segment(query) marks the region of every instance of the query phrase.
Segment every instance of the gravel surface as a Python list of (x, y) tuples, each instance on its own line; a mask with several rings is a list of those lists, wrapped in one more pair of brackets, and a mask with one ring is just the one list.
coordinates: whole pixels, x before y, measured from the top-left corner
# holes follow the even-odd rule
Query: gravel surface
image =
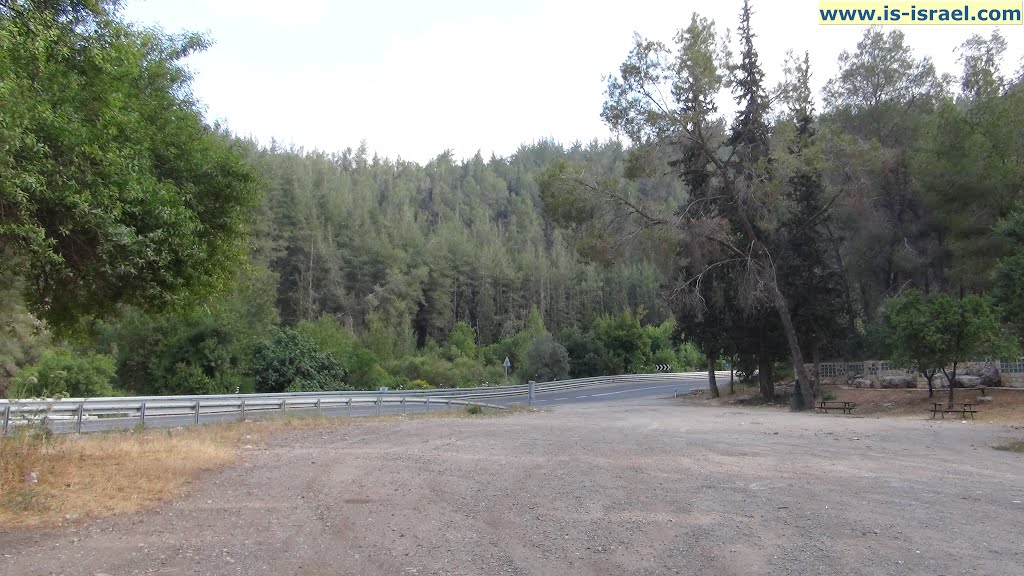
[(562, 408), (549, 412), (474, 419), (410, 420), (287, 433), (240, 464), (204, 477), (184, 499), (136, 514), (46, 531), (0, 532), (0, 574), (451, 574), (480, 575), (841, 574), (1024, 575), (1024, 456), (990, 447), (1024, 435), (1024, 430), (968, 423), (876, 419), (727, 408), (680, 407), (668, 399)]

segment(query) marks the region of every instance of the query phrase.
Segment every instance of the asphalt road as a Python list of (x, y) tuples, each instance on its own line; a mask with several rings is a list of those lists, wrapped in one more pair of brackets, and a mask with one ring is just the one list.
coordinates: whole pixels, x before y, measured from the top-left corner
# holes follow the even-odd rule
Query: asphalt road
[[(625, 400), (634, 400), (650, 398), (665, 398), (675, 393), (684, 394), (696, 388), (703, 388), (709, 386), (706, 374), (695, 373), (677, 377), (666, 377), (662, 379), (649, 379), (639, 382), (598, 386), (539, 394), (535, 394), (535, 406), (552, 406), (598, 402), (611, 402)], [(526, 396), (500, 400), (499, 404), (506, 405), (514, 403), (524, 403)]]
[[(551, 407), (598, 402), (609, 403), (647, 399), (666, 398), (676, 393), (684, 394), (694, 389), (707, 386), (707, 375), (700, 373), (693, 373), (680, 376), (670, 376), (633, 382), (593, 386), (570, 390), (536, 393), (534, 399), (534, 407)], [(354, 417), (392, 414), (434, 412), (449, 409), (462, 409), (461, 405), (450, 407), (440, 404), (444, 401), (435, 397), (429, 406), (410, 402), (403, 406), (393, 405), (372, 406), (368, 405), (325, 407), (321, 413), (326, 416), (350, 416)], [(138, 418), (127, 418), (90, 418), (83, 421), (82, 432), (94, 432), (129, 429), (139, 424)], [(169, 428), (195, 425), (194, 414), (178, 414), (170, 415), (148, 414), (145, 423), (147, 427)], [(489, 399), (478, 399), (479, 402), (504, 406), (524, 405), (529, 402), (528, 393), (520, 395)], [(199, 420), (200, 424), (234, 421), (240, 417), (237, 411), (220, 413), (202, 413)], [(75, 424), (73, 420), (49, 420), (48, 427), (55, 432), (73, 432)], [(255, 410), (250, 408), (246, 415), (247, 419), (279, 416), (280, 409)], [(313, 414), (313, 409), (288, 408), (288, 412), (298, 414)]]

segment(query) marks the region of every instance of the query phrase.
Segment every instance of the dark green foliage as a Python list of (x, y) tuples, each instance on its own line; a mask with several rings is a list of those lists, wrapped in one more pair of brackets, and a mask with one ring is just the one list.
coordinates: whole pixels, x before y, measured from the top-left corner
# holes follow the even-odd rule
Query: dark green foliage
[(573, 378), (579, 378), (610, 374), (615, 370), (615, 366), (603, 344), (597, 338), (592, 331), (584, 331), (577, 329), (572, 329), (562, 333), (559, 337), (559, 341), (566, 349), (569, 359), (569, 375)]
[(111, 396), (115, 395), (112, 383), (115, 371), (114, 358), (100, 354), (77, 354), (69, 350), (59, 348), (44, 352), (37, 364), (26, 367), (14, 380), (9, 391), (12, 397), (24, 398), (31, 397), (82, 397)]
[(163, 383), (158, 393), (165, 394), (224, 394), (238, 392), (244, 383), (240, 371), (240, 359), (233, 354), (235, 348), (232, 335), (219, 326), (211, 325), (204, 326), (200, 325), (185, 333), (172, 343), (162, 364), (162, 373), (153, 375)]
[(88, 2), (17, 0), (0, 5), (0, 142), (0, 252), (5, 268), (18, 270), (26, 280), (25, 300), (52, 328), (70, 328), (89, 316), (109, 316), (120, 303), (154, 310), (183, 305), (220, 287), (244, 261), (245, 216), (257, 198), (256, 180), (229, 137), (203, 123), (200, 107), (190, 96), (188, 71), (179, 62), (206, 46), (206, 40), (196, 35), (170, 36), (156, 30), (137, 30), (120, 19), (116, 2), (101, 0)]
[[(898, 365), (913, 366), (929, 380), (929, 391), (931, 395), (932, 378), (940, 370), (951, 383), (955, 381), (959, 364), (972, 359), (1005, 357), (1018, 351), (1003, 334), (996, 312), (987, 298), (975, 295), (968, 295), (958, 298), (943, 294), (927, 296), (916, 290), (910, 290), (889, 301), (885, 311), (886, 328), (892, 359)], [(949, 406), (952, 407), (954, 386), (950, 385)]]
[(641, 325), (640, 318), (642, 311), (636, 313), (626, 308), (618, 314), (599, 317), (595, 324), (594, 331), (596, 337), (607, 351), (613, 374), (644, 373), (650, 371), (653, 367), (650, 338)]
[(450, 362), (436, 353), (426, 352), (395, 362), (390, 371), (401, 377), (403, 381), (422, 381), (436, 388), (451, 388), (496, 385), (504, 382), (503, 370), (500, 365), (482, 365), (477, 361), (460, 357)]
[(459, 357), (473, 359), (477, 358), (476, 335), (472, 327), (467, 322), (458, 322), (449, 334), (447, 342), (448, 354), (452, 360)]
[(527, 378), (540, 382), (545, 382), (564, 379), (568, 377), (569, 371), (569, 358), (566, 348), (559, 343), (548, 333), (544, 333), (533, 340), (527, 350), (525, 356), (525, 363), (522, 371)]
[(269, 338), (258, 343), (253, 352), (251, 367), (255, 382), (255, 391), (264, 393), (345, 390), (351, 389), (344, 381), (344, 372), (340, 364), (330, 354), (320, 351), (313, 340), (299, 332), (285, 327), (274, 331)]

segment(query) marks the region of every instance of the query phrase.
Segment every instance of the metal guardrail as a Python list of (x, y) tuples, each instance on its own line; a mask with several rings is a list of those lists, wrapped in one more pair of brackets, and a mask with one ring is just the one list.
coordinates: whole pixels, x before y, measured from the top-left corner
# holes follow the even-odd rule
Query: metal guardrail
[[(6, 435), (12, 425), (39, 423), (55, 432), (83, 432), (83, 422), (99, 419), (126, 419), (144, 427), (147, 417), (168, 416), (192, 416), (192, 423), (200, 423), (203, 416), (238, 413), (241, 420), (246, 418), (247, 413), (296, 410), (312, 410), (319, 414), (326, 409), (346, 409), (348, 416), (356, 409), (370, 407), (381, 413), (382, 405), (401, 406), (403, 414), (410, 407), (423, 406), (428, 412), (432, 406), (476, 405), (499, 409), (503, 406), (479, 402), (485, 400), (528, 395), (528, 385), (503, 386), (412, 391), (356, 392), (349, 391), (259, 394), (199, 395), (87, 398), (48, 400), (0, 400), (0, 435)], [(632, 381), (658, 380), (683, 377), (694, 373), (674, 373), (596, 377), (535, 384), (535, 393), (551, 392)]]

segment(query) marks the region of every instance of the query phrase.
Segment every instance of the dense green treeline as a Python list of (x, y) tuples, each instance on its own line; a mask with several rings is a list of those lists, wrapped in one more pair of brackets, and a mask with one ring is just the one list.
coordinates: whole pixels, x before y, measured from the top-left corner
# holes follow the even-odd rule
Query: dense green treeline
[[(732, 360), (745, 376), (759, 372), (764, 394), (794, 367), (793, 359), (913, 356), (893, 343), (894, 334), (922, 328), (904, 316), (939, 304), (998, 318), (996, 330), (1024, 333), (1024, 78), (1007, 69), (1004, 38), (974, 36), (959, 49), (963, 70), (957, 77), (939, 74), (929, 58), (914, 52), (899, 30), (870, 29), (843, 56), (819, 98), (811, 92), (809, 58), (789, 58), (781, 85), (765, 87), (749, 5), (744, 6), (735, 58), (711, 21), (695, 15), (672, 47), (640, 38), (611, 83), (602, 118), (628, 140), (566, 145), (545, 141), (524, 145), (509, 157), (456, 159), (448, 150), (425, 164), (370, 156), (367, 144), (335, 153), (258, 144), (203, 124), (181, 58), (206, 46), (203, 37), (136, 29), (120, 21), (114, 2), (65, 3), (24, 0), (0, 5), (0, 88), (15, 104), (0, 111), (0, 135), (13, 145), (0, 149), (0, 321), (0, 391), (9, 394), (150, 394), (468, 386), (503, 381), (502, 360), (511, 359), (513, 380), (649, 371), (661, 363), (680, 369), (708, 369)], [(645, 101), (644, 82), (664, 83), (658, 107)], [(723, 114), (722, 89), (731, 89), (737, 113)], [(952, 317), (946, 337), (969, 324)]]
[[(14, 393), (98, 394), (113, 386), (128, 394), (222, 393), (259, 390), (357, 389), (470, 386), (504, 381), (502, 361), (511, 358), (513, 381), (653, 370), (657, 364), (696, 369), (703, 359), (690, 347), (671, 342), (674, 326), (663, 300), (663, 275), (642, 244), (609, 252), (599, 262), (581, 258), (542, 211), (536, 178), (554, 160), (571, 158), (607, 175), (620, 172), (625, 150), (615, 142), (565, 148), (549, 142), (525, 145), (512, 158), (483, 160), (479, 155), (457, 164), (447, 152), (426, 165), (367, 157), (364, 147), (331, 155), (237, 141), (256, 174), (266, 184), (263, 202), (251, 212), (251, 260), (228, 288), (194, 309), (152, 313), (126, 307), (115, 317), (89, 323), (86, 334), (57, 347), (89, 360), (100, 354), (112, 358), (107, 380), (96, 388), (48, 378), (46, 346), (9, 355)], [(670, 187), (650, 193), (666, 198), (680, 190)], [(304, 373), (296, 367), (305, 362), (319, 366)]]
[(252, 151), (253, 162), (269, 186), (257, 235), (257, 261), (279, 274), (278, 304), (283, 322), (290, 324), (327, 314), (337, 317), (351, 329), (362, 333), (374, 321), (389, 326), (413, 327), (419, 348), (431, 339), (443, 342), (454, 325), (463, 320), (474, 327), (483, 346), (521, 332), (530, 306), (536, 306), (552, 332), (590, 325), (597, 316), (643, 305), (649, 322), (659, 322), (668, 316), (660, 294), (660, 273), (639, 249), (622, 253), (608, 266), (583, 261), (544, 214), (539, 201), (536, 178), (550, 162), (569, 157), (608, 175), (620, 172), (624, 151), (616, 142), (564, 149), (552, 143), (543, 142), (522, 148), (509, 159), (475, 157), (457, 164), (447, 152), (421, 167), (413, 163), (366, 157), (365, 149), (333, 155), (275, 148)]

